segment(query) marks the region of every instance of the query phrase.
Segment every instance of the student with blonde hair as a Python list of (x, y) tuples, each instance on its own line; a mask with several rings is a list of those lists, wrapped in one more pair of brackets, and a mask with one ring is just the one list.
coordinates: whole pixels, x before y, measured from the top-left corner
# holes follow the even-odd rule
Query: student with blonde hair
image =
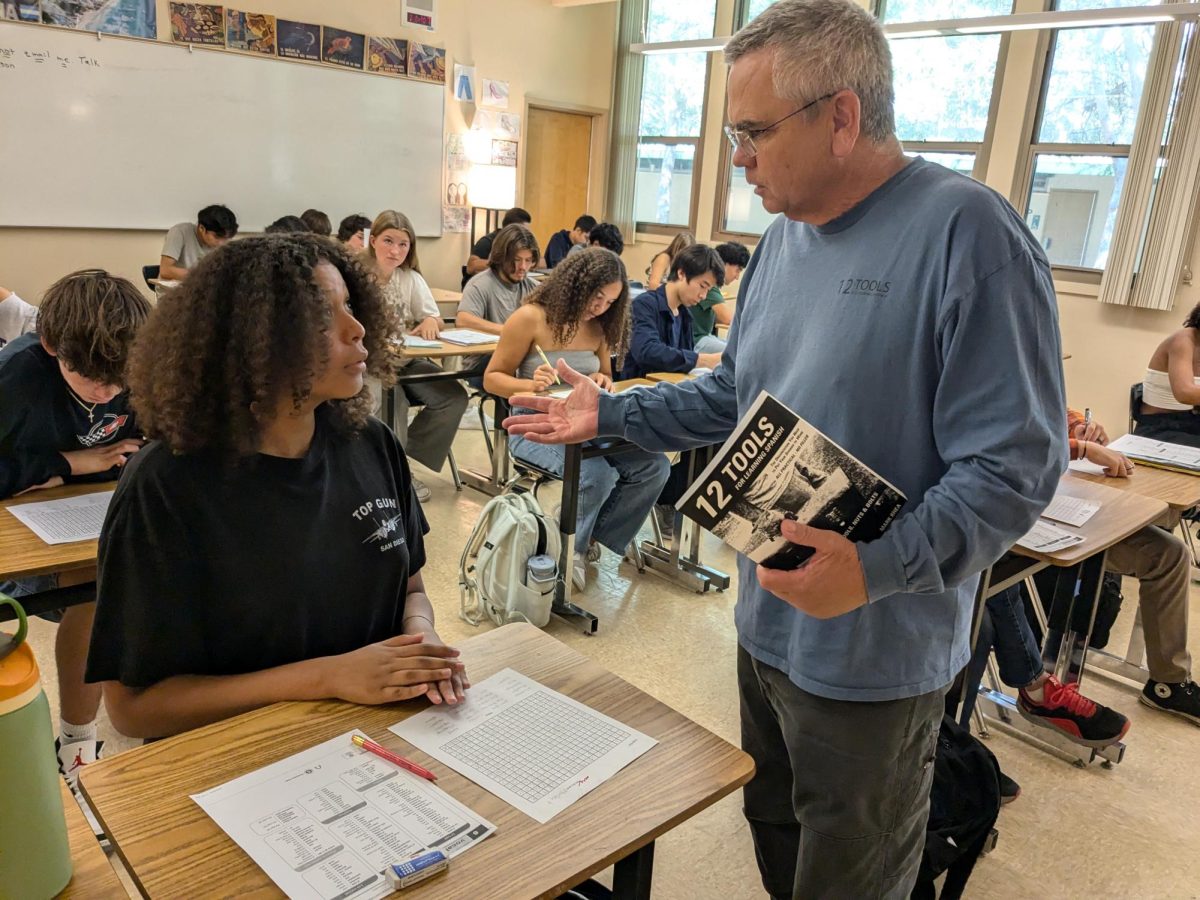
[(671, 271), (671, 264), (677, 254), (687, 247), (696, 243), (695, 235), (688, 231), (680, 231), (665, 249), (654, 256), (646, 270), (647, 282), (646, 286), (648, 290), (654, 291), (665, 282)]
[[(409, 334), (432, 340), (437, 338), (442, 326), (438, 307), (420, 271), (415, 229), (407, 216), (394, 210), (384, 210), (372, 222), (369, 243), (361, 255), (369, 270), (374, 274), (386, 301), (399, 318), (403, 330)], [(452, 380), (403, 385), (397, 388), (396, 421), (392, 425), (409, 457), (435, 471), (440, 471), (446, 461), (469, 397), (462, 385)], [(403, 362), (402, 374), (434, 373), (442, 370), (430, 360), (414, 359)], [(430, 495), (428, 487), (414, 478), (414, 485), (418, 498), (424, 502)], [(411, 426), (407, 423), (409, 406), (420, 406)]]

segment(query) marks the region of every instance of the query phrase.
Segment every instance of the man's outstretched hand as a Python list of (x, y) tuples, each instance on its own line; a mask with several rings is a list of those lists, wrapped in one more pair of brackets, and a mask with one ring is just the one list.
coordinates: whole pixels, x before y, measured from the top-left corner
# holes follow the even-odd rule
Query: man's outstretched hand
[(579, 443), (596, 437), (598, 428), (598, 405), (601, 389), (593, 380), (576, 371), (560, 358), (556, 367), (561, 378), (574, 389), (565, 399), (547, 395), (517, 394), (510, 398), (510, 406), (532, 409), (535, 413), (509, 416), (501, 424), (512, 435), (520, 435), (534, 442), (546, 444), (566, 444)]

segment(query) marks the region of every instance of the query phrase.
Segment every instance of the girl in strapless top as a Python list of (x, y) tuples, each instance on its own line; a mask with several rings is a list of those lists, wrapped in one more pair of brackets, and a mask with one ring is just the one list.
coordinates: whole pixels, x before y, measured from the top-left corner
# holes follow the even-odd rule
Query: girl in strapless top
[[(612, 389), (612, 355), (623, 356), (628, 345), (630, 329), (630, 303), (625, 269), (619, 257), (602, 247), (592, 247), (567, 257), (507, 320), (484, 378), (485, 389), (506, 399), (516, 394), (545, 391), (556, 383), (555, 367), (561, 359), (608, 391)], [(581, 463), (576, 541), (577, 552), (573, 562), (572, 581), (581, 590), (586, 586), (587, 562), (599, 560), (601, 544), (620, 555), (634, 538), (653, 505), (670, 471), (665, 454), (638, 449), (603, 457), (584, 459)], [(562, 475), (564, 456), (563, 446), (538, 444), (516, 434), (509, 439), (514, 457)]]
[(1155, 350), (1149, 362), (1142, 386), (1143, 393), (1141, 407), (1136, 412), (1135, 434), (1149, 438), (1200, 447), (1200, 418), (1193, 411), (1200, 401), (1200, 306), (1196, 306), (1184, 322), (1184, 327), (1170, 335)]

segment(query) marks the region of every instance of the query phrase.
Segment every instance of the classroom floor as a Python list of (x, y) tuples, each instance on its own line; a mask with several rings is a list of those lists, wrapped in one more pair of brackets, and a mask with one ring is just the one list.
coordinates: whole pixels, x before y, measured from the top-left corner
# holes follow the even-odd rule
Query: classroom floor
[[(1195, 761), (1200, 757), (1200, 727), (1140, 707), (1134, 687), (1088, 674), (1084, 693), (1125, 713), (1132, 721), (1124, 762), (1108, 771), (1096, 763), (1082, 770), (994, 730), (987, 744), (1022, 788), (1021, 797), (1001, 811), (999, 846), (976, 867), (967, 896), (984, 900), (1033, 897), (1180, 900), (1200, 897), (1200, 882), (1192, 868), (1200, 850), (1200, 782)], [(728, 740), (739, 740), (732, 613), (737, 591), (694, 595), (650, 573), (641, 576), (607, 552), (580, 603), (600, 617), (600, 633), (586, 637), (574, 623), (553, 619), (546, 631)], [(750, 838), (736, 793), (659, 839), (655, 855), (655, 898), (662, 900), (760, 900), (766, 896), (760, 886)], [(416, 467), (434, 495), (425, 508), (438, 547), (425, 570), (425, 581), (436, 608), (440, 633), (450, 643), (479, 632), (458, 618), (457, 555), (487, 498), (471, 489), (455, 492), (448, 470), (436, 476)], [(57, 694), (53, 677), (53, 626), (38, 619), (30, 630), (57, 723)], [(454, 448), (460, 465), (484, 468), (483, 439), (479, 432), (460, 432)], [(733, 553), (708, 535), (702, 548), (706, 561), (733, 574)], [(1137, 585), (1126, 580), (1126, 604), (1109, 646), (1125, 646)], [(1200, 657), (1200, 586), (1192, 584), (1192, 646)], [(117, 735), (101, 713), (101, 736), (107, 740), (106, 755), (129, 747), (134, 743)], [(548, 488), (542, 500), (549, 509), (554, 501)]]

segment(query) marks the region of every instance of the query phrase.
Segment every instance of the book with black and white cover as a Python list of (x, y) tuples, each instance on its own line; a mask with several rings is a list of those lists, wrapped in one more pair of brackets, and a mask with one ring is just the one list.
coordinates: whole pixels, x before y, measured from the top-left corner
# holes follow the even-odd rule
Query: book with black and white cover
[(763, 390), (709, 465), (676, 505), (681, 512), (754, 561), (772, 569), (796, 569), (814, 552), (812, 548), (787, 542), (780, 533), (785, 517), (810, 526), (835, 531), (857, 543), (875, 539), (885, 531), (907, 500), (902, 492), (767, 392)]

